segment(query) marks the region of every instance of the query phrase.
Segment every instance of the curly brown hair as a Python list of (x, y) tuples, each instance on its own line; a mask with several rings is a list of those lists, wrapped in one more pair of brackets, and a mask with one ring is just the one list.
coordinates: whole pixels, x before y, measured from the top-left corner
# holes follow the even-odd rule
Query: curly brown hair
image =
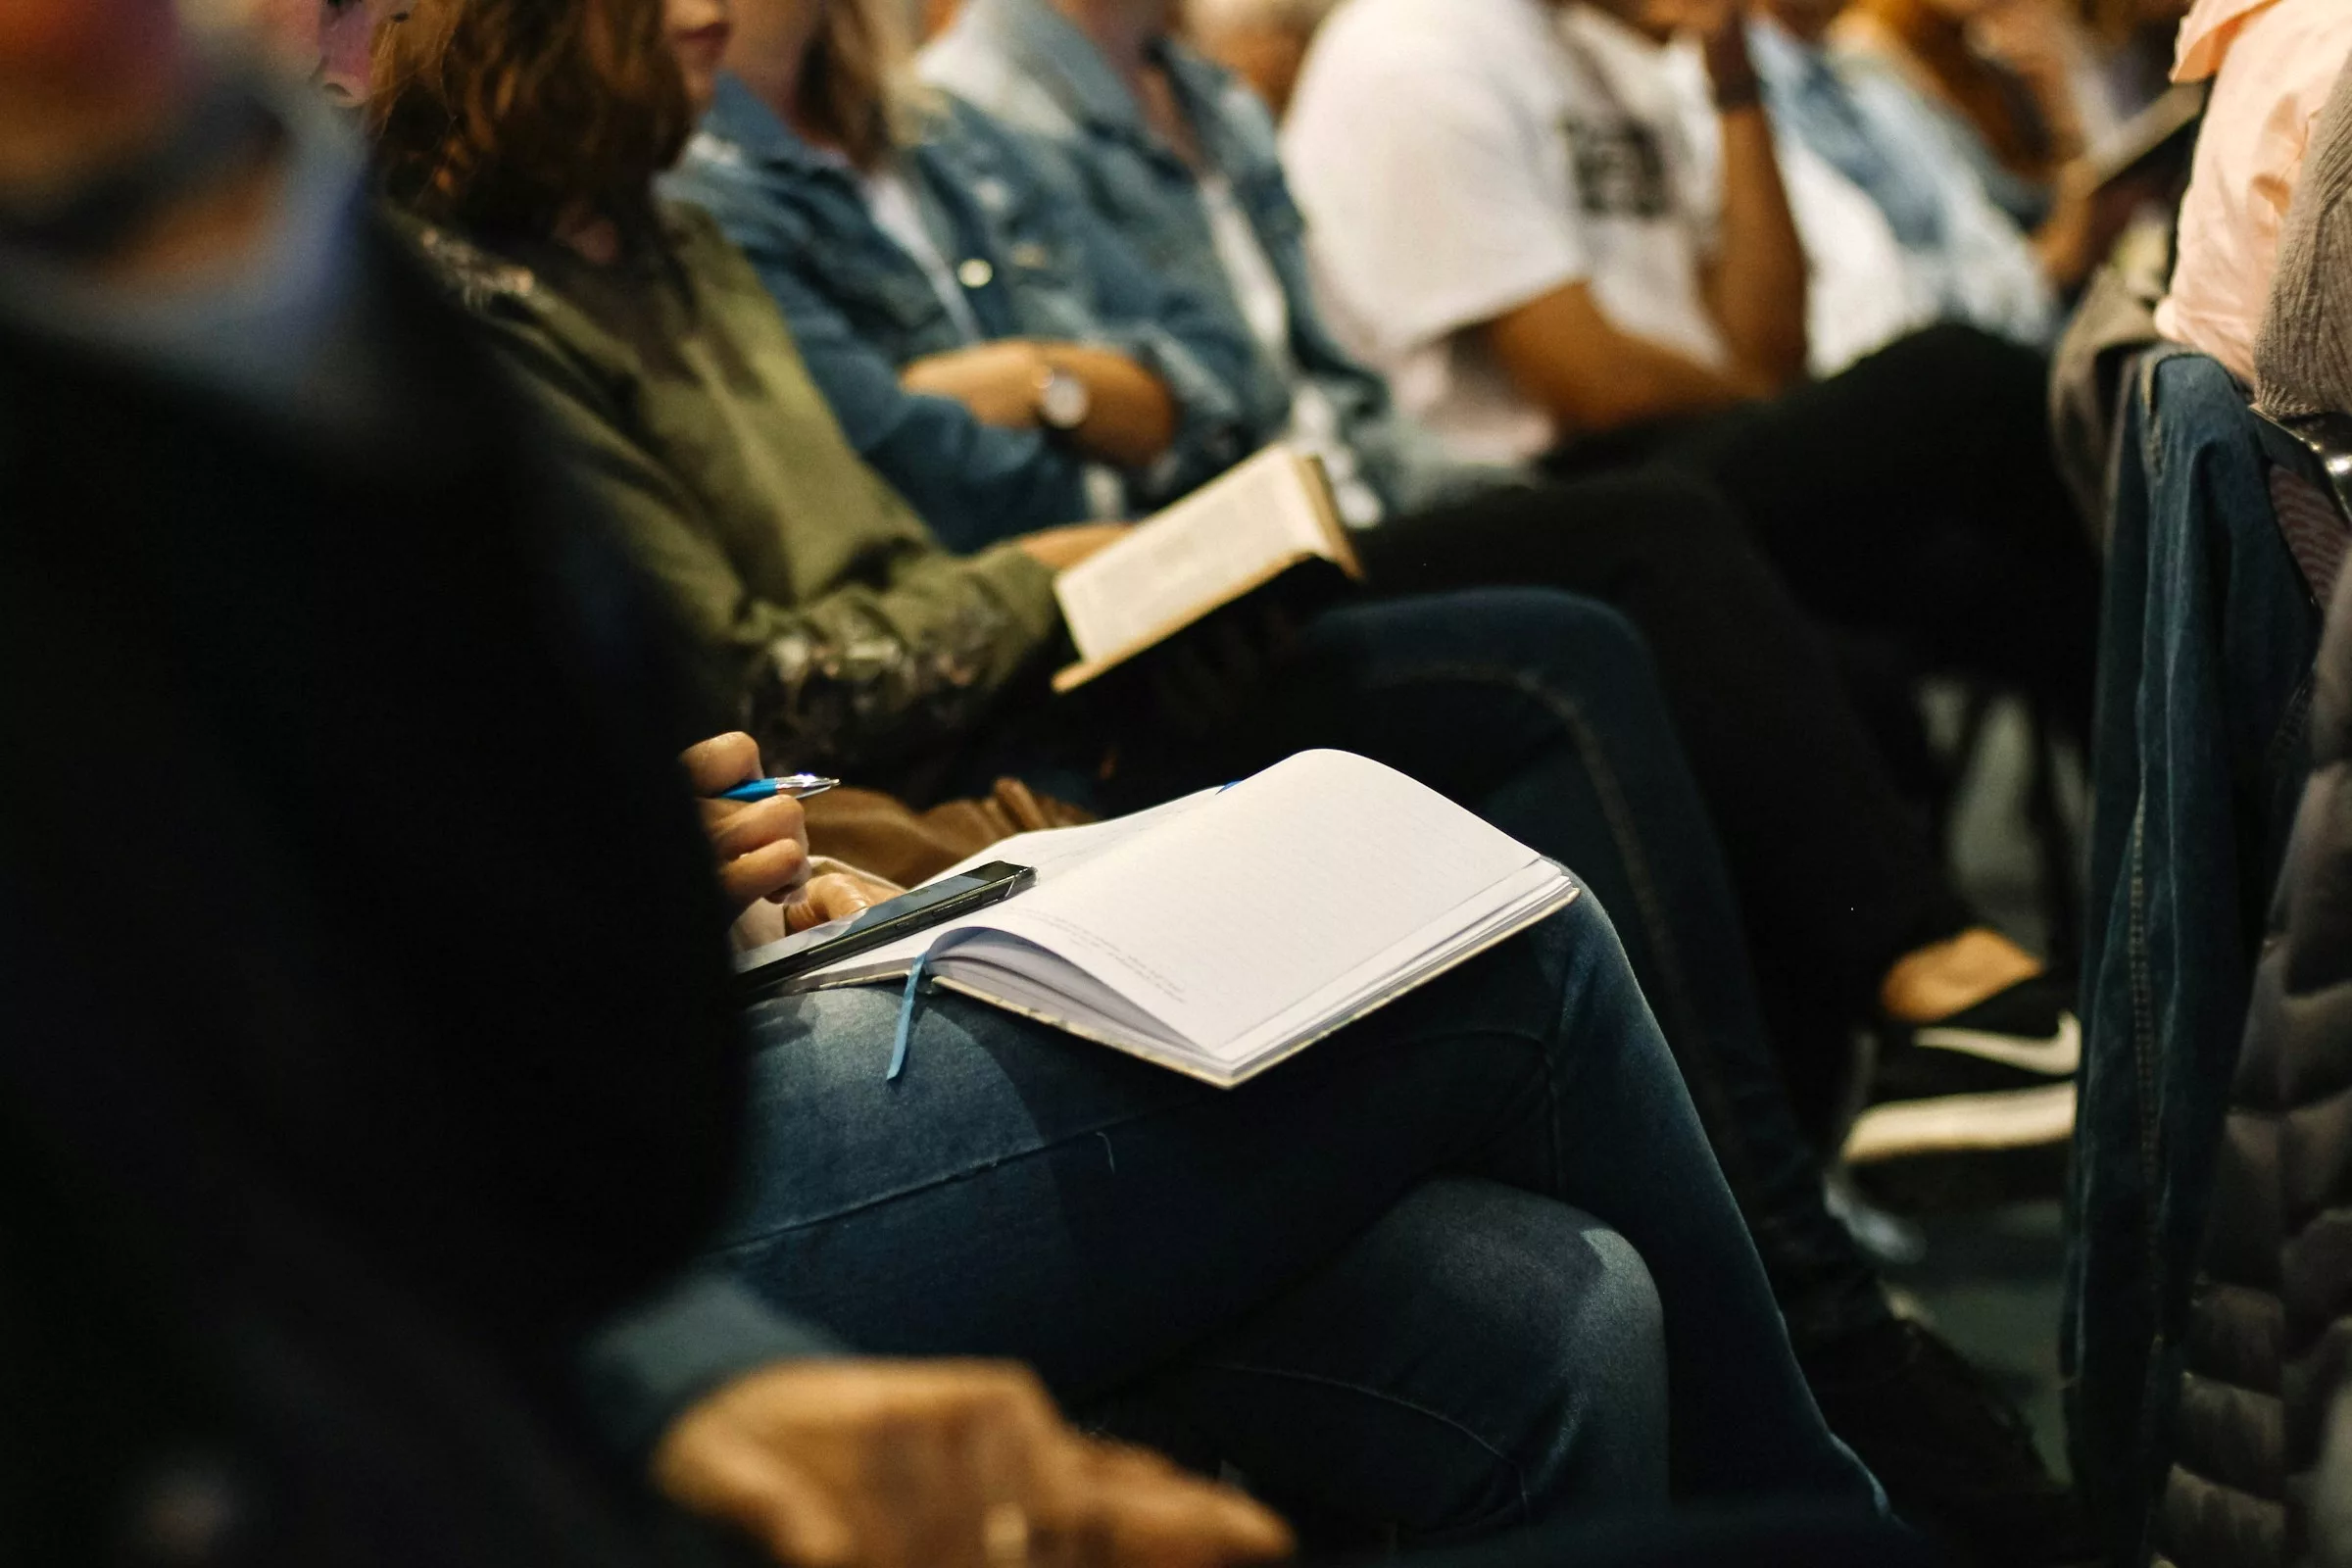
[(565, 219), (584, 212), (612, 220), (632, 238), (655, 234), (654, 178), (677, 160), (693, 128), (693, 110), (667, 36), (663, 0), (415, 0), (405, 20), (383, 30), (376, 43), (368, 117), (378, 185), (388, 198), (430, 220), (479, 233), (550, 236)]

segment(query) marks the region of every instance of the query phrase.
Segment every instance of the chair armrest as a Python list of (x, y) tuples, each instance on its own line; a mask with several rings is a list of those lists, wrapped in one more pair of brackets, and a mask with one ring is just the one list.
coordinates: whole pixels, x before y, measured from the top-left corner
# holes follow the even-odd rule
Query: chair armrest
[(2266, 453), (2274, 464), (2305, 479), (2327, 497), (2348, 528), (2352, 526), (2352, 416), (2331, 413), (2277, 417), (2255, 411)]

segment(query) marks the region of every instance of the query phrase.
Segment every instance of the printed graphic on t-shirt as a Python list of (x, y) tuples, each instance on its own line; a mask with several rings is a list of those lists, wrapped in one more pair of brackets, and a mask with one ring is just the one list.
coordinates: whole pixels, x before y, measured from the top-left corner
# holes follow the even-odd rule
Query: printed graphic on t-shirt
[(1562, 122), (1584, 213), (1589, 216), (1654, 220), (1669, 216), (1671, 191), (1664, 146), (1654, 126), (1631, 120), (1592, 121), (1571, 116)]

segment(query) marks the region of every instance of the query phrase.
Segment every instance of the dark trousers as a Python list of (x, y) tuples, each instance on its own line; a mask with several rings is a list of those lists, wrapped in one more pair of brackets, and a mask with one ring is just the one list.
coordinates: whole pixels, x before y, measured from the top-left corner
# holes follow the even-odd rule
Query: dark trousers
[(1642, 631), (1692, 775), (1718, 831), (1759, 977), (1767, 1024), (1803, 1120), (1820, 1133), (1847, 1059), (1847, 1029), (1868, 1015), (1886, 970), (1903, 954), (1965, 929), (1974, 916), (1954, 889), (1922, 815), (1896, 788), (1819, 631), (1719, 491), (1698, 480), (1658, 471), (1494, 492), (1465, 504), (1392, 522), (1358, 537), (1374, 588), (1388, 593), (1444, 590), (1486, 584), (1543, 584), (1585, 594), (1617, 608)]
[(1555, 473), (1589, 473), (1640, 463), (1660, 464), (1710, 480), (1733, 502), (1755, 542), (1806, 609), (1828, 624), (1885, 636), (1906, 649), (1924, 668), (1975, 676), (2034, 696), (2078, 738), (2089, 734), (2099, 593), (2099, 564), (2057, 471), (2045, 427), (2047, 361), (2038, 354), (1965, 326), (1938, 326), (1905, 338), (1836, 376), (1781, 396), (1695, 419), (1656, 424), (1568, 446), (1549, 462)]

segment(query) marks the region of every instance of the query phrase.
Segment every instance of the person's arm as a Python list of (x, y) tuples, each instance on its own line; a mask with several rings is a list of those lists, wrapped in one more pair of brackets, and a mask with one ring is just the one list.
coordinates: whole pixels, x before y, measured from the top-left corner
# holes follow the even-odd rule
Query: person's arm
[(1732, 0), (1688, 0), (1690, 28), (1699, 37), (1720, 126), (1723, 203), (1718, 252), (1707, 266), (1703, 280), (1710, 311), (1742, 370), (1767, 390), (1781, 390), (1800, 378), (1807, 368), (1806, 300), (1807, 264), (1783, 182), (1771, 124), (1748, 50), (1743, 7)]
[(1711, 411), (1770, 393), (1771, 381), (1739, 366), (1720, 370), (1656, 342), (1619, 330), (1598, 308), (1587, 283), (1579, 280), (1554, 289), (1476, 328), (1477, 335), (1520, 395), (1550, 413), (1562, 440), (1605, 432), (1646, 420)]
[(1090, 518), (1086, 455), (1035, 426), (986, 420), (960, 398), (903, 385), (900, 367), (859, 332), (836, 303), (807, 247), (783, 229), (762, 205), (690, 164), (678, 178), (677, 191), (710, 211), (779, 307), (807, 368), (856, 451), (906, 500), (951, 549), (967, 553), (1027, 532)]
[(914, 530), (880, 553), (864, 578), (803, 605), (783, 605), (751, 596), (696, 499), (622, 431), (602, 391), (569, 358), (530, 330), (498, 332), (496, 345), (549, 417), (571, 470), (619, 527), (633, 560), (659, 582), (704, 658), (706, 674), (742, 712), (763, 748), (805, 766), (839, 766), (922, 746), (965, 724), (1050, 643), (1060, 627), (1051, 584), (1054, 567), (1029, 546), (1011, 542), (962, 560)]
[(1089, 408), (1086, 419), (1059, 437), (1082, 456), (1122, 467), (1141, 468), (1160, 459), (1177, 431), (1176, 406), (1165, 385), (1148, 369), (1121, 353), (1085, 344), (1015, 338), (979, 344), (912, 361), (900, 371), (900, 383), (908, 393), (955, 399), (984, 423), (1007, 430), (1041, 431), (1040, 399), (1047, 376), (1054, 371), (1074, 377), (1088, 389)]

